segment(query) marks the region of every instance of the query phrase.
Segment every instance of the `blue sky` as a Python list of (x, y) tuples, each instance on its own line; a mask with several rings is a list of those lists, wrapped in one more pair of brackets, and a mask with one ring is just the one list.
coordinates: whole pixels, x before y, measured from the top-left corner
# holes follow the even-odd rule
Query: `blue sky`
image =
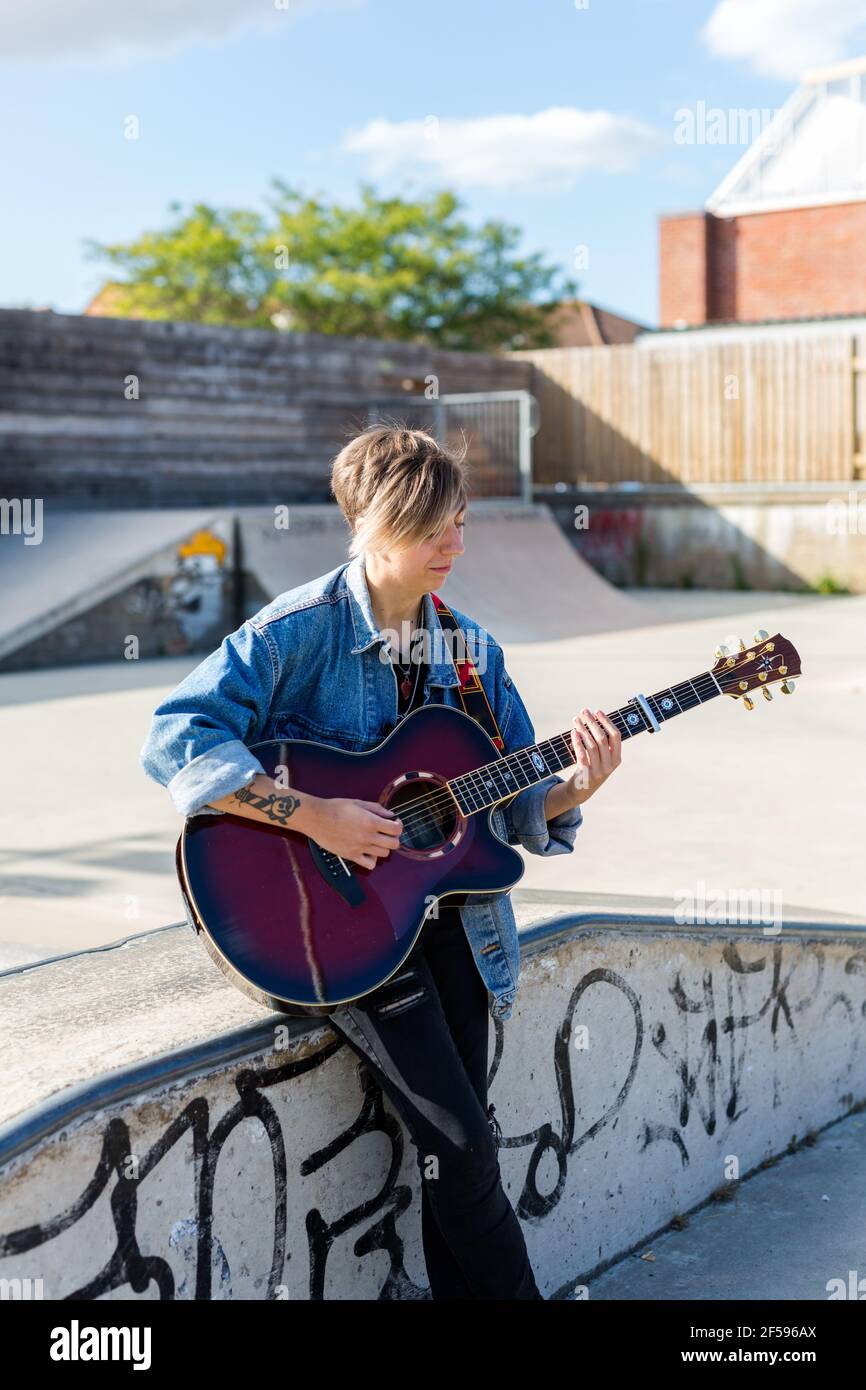
[[(0, 304), (80, 312), (109, 271), (84, 257), (83, 238), (118, 242), (167, 224), (170, 202), (261, 207), (273, 175), (312, 193), (352, 202), (362, 178), (388, 194), (455, 187), (470, 221), (499, 217), (522, 227), (524, 250), (541, 252), (578, 280), (582, 295), (649, 324), (657, 323), (657, 215), (698, 208), (742, 153), (744, 145), (677, 142), (678, 111), (706, 107), (770, 112), (787, 99), (804, 67), (866, 53), (866, 0), (447, 0), (422, 5), (406, 0), (34, 0), (0, 0), (0, 121), (6, 201), (0, 260)], [(141, 126), (138, 140), (124, 139), (124, 121), (132, 114)]]

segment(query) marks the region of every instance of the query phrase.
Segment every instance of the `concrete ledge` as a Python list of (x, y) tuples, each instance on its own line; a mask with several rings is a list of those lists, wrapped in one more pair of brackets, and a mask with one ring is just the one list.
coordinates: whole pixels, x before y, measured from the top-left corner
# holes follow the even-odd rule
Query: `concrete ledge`
[(849, 496), (866, 502), (866, 481), (841, 479), (825, 481), (706, 482), (698, 481), (664, 483), (658, 482), (590, 482), (583, 484), (562, 483), (550, 484), (535, 483), (533, 489), (534, 499), (551, 505), (558, 499), (589, 501), (623, 507), (659, 502), (694, 506), (724, 504), (734, 501), (753, 503), (848, 501)]
[[(415, 1153), (401, 1122), (346, 1045), (327, 1026), (265, 1013), (225, 983), (186, 924), (0, 974), (0, 1036), (10, 1057), (0, 1108), (0, 1278), (42, 1279), (45, 1297), (372, 1299), (426, 1298)], [(504, 1133), (500, 1161), (507, 1191), (522, 1220), (538, 1281), (548, 1298), (585, 1279), (701, 1202), (728, 1180), (733, 1160), (741, 1177), (791, 1142), (840, 1118), (866, 1097), (866, 925), (841, 919), (787, 918), (778, 937), (751, 926), (682, 926), (647, 900), (587, 902), (570, 894), (514, 891), (524, 955), (520, 990), (512, 1020), (491, 1024), (491, 1095)]]

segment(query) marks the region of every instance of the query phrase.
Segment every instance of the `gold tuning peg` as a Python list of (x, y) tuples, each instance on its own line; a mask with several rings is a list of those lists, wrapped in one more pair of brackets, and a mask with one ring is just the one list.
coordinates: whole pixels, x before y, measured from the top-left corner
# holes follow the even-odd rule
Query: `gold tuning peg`
[(715, 650), (715, 655), (718, 660), (728, 656), (730, 650), (726, 644), (719, 644)]
[(782, 682), (781, 687), (782, 692), (786, 694), (790, 694), (794, 692), (795, 688), (795, 682), (792, 680), (786, 680)]
[(739, 649), (741, 652), (746, 650), (746, 646), (742, 639), (739, 639)]
[(756, 645), (767, 639), (769, 635), (767, 631), (763, 629), (759, 629), (753, 636), (753, 644)]
[(751, 710), (754, 708), (754, 704), (749, 696), (745, 695), (741, 697), (743, 703), (747, 710)]
[(761, 686), (762, 692), (765, 699), (769, 701), (773, 699), (770, 689), (766, 686)]

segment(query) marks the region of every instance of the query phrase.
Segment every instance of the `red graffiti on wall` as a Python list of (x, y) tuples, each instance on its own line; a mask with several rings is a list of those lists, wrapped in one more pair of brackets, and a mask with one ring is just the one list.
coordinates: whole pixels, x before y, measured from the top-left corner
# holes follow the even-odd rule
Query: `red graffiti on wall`
[(588, 510), (588, 526), (577, 530), (579, 549), (586, 559), (604, 570), (606, 560), (627, 561), (633, 556), (635, 544), (642, 531), (644, 514), (642, 509), (598, 508), (590, 506)]

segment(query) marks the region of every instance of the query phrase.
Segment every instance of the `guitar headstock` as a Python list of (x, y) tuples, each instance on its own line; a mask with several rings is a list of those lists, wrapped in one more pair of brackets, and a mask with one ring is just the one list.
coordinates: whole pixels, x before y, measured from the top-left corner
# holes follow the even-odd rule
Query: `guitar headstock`
[(794, 689), (794, 678), (801, 675), (800, 657), (792, 643), (778, 633), (771, 637), (766, 631), (760, 630), (755, 633), (749, 646), (737, 638), (738, 650), (732, 643), (719, 645), (715, 653), (717, 660), (711, 671), (723, 693), (741, 699), (747, 709), (753, 708), (753, 702), (749, 697), (749, 692), (760, 689), (769, 701), (772, 697), (768, 687), (781, 682), (782, 693), (791, 694)]

